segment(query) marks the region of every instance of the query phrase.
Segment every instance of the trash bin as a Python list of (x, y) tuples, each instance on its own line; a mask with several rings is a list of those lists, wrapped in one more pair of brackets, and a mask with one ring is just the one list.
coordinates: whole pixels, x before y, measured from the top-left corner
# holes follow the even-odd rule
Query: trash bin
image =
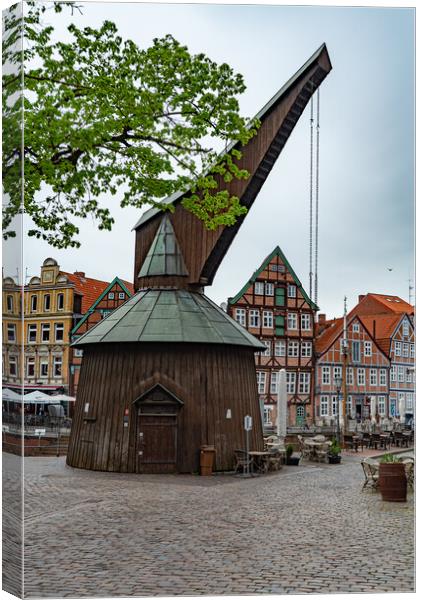
[(201, 446), (200, 459), (200, 468), (202, 476), (212, 475), (213, 468), (215, 457), (215, 453), (216, 451), (214, 446), (206, 445)]

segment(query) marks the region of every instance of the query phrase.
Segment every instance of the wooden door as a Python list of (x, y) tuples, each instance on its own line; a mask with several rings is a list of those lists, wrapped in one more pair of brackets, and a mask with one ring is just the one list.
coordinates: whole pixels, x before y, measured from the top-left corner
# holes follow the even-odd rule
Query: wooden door
[(169, 414), (143, 414), (139, 411), (138, 419), (137, 468), (137, 472), (142, 473), (174, 473), (177, 469), (177, 416)]

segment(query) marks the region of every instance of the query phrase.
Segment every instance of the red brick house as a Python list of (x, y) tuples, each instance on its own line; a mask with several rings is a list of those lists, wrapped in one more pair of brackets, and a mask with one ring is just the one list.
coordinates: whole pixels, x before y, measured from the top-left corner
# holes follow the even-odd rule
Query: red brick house
[(415, 401), (415, 344), (414, 315), (415, 311), (413, 306), (397, 296), (374, 294), (359, 295), (359, 302), (352, 310), (350, 315), (359, 315), (362, 321), (379, 346), (390, 360), (389, 384), (390, 388), (389, 401), (389, 416), (399, 415), (399, 404), (402, 399), (405, 403), (405, 410), (406, 420), (413, 418)]
[(313, 388), (314, 356), (313, 347), (315, 315), (317, 308), (306, 293), (299, 279), (280, 248), (276, 247), (237, 294), (228, 300), (227, 313), (266, 345), (266, 350), (255, 355), (257, 380), (260, 399), (263, 405), (265, 426), (269, 428), (276, 424), (276, 406), (278, 386), (278, 375), (281, 368), (286, 369), (289, 412), (289, 425), (311, 424), (313, 417)]
[[(72, 342), (76, 341), (79, 337), (100, 321), (105, 318), (114, 310), (132, 296), (134, 292), (133, 284), (115, 277), (113, 281), (109, 283), (91, 279), (84, 276), (84, 274), (75, 273), (74, 276), (78, 275), (83, 275), (83, 277), (79, 277), (76, 287), (81, 293), (81, 312), (71, 332), (71, 338)], [(83, 350), (70, 347), (70, 375), (69, 379), (70, 395), (75, 396), (77, 392), (81, 362), (82, 362)]]
[[(317, 360), (315, 378), (316, 383), (315, 406), (315, 424), (335, 424), (338, 407), (338, 393), (343, 400), (343, 393), (346, 397), (348, 418), (359, 420), (370, 417), (371, 397), (375, 397), (377, 401), (377, 412), (380, 417), (387, 417), (389, 413), (389, 358), (372, 336), (361, 318), (357, 316), (347, 318), (346, 329), (347, 346), (344, 353), (344, 318), (326, 321), (324, 315), (319, 315), (318, 332), (315, 343)], [(336, 381), (338, 377), (342, 383), (338, 386)]]

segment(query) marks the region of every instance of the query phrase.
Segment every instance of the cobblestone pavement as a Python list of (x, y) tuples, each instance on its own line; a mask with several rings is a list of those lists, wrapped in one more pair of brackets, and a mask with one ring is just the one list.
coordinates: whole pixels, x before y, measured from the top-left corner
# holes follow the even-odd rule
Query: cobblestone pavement
[(229, 475), (207, 477), (135, 475), (93, 473), (66, 467), (63, 458), (30, 458), (25, 460), (25, 597), (126, 596), (277, 593), (414, 592), (414, 548), (413, 495), (409, 494), (408, 503), (385, 503), (377, 492), (361, 490), (363, 478), (359, 457), (346, 455), (340, 465), (306, 463), (297, 467), (284, 467), (281, 471), (250, 479)]

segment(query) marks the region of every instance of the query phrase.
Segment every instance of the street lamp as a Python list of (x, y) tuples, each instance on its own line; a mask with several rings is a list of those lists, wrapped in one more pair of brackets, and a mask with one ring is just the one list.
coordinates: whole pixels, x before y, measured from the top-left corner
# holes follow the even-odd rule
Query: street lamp
[(337, 442), (339, 445), (340, 441), (341, 434), (340, 427), (340, 415), (339, 417), (340, 409), (340, 393), (342, 385), (342, 378), (340, 375), (336, 375), (338, 376), (335, 376), (335, 384), (337, 392), (336, 418), (337, 432)]

